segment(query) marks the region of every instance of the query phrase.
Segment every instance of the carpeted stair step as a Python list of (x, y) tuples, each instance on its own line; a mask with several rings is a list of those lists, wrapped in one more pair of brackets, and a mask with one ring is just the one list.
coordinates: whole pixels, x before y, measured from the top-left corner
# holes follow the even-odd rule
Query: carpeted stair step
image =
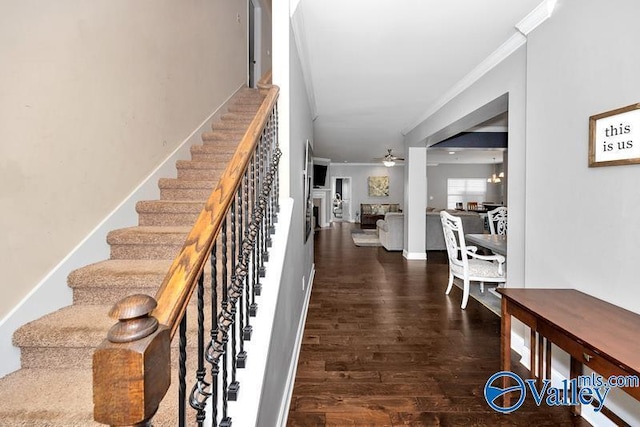
[[(108, 331), (116, 321), (107, 316), (113, 305), (74, 305), (63, 308), (31, 322), (19, 328), (13, 336), (13, 343), (21, 348), (21, 361), (22, 367), (28, 369), (48, 367), (54, 369), (79, 368), (91, 369), (93, 352), (106, 337)], [(197, 304), (189, 304), (187, 311), (187, 349), (195, 349), (197, 345)], [(210, 318), (210, 304), (205, 304), (205, 320)], [(177, 349), (180, 340), (174, 339), (171, 344), (172, 348)], [(177, 354), (172, 356), (172, 363), (177, 360)]]
[(110, 327), (116, 322), (107, 316), (112, 305), (75, 305), (66, 307), (35, 320), (21, 327), (14, 333), (13, 344), (21, 348), (21, 363), (23, 368), (85, 368), (90, 369), (94, 349), (101, 343)]
[[(72, 272), (68, 278), (68, 284), (73, 290), (74, 304), (97, 305), (107, 305), (112, 306), (126, 296), (134, 294), (144, 294), (154, 297), (168, 272), (173, 260), (106, 260), (83, 267)], [(211, 268), (208, 261), (204, 269), (205, 274), (204, 281), (206, 290), (205, 294), (208, 298), (211, 281)], [(222, 269), (220, 264), (218, 270), (218, 283), (222, 283), (221, 275)], [(191, 303), (196, 303), (196, 299), (192, 298)]]
[(262, 101), (239, 103), (235, 103), (229, 106), (228, 109), (229, 113), (256, 113), (259, 108)]
[(153, 226), (147, 227), (133, 227), (115, 230), (110, 232), (107, 237), (107, 241), (111, 246), (111, 259), (139, 259), (143, 260), (152, 259), (174, 259), (184, 244), (186, 237), (190, 230), (190, 227), (179, 227), (167, 226), (163, 227)]
[[(23, 369), (0, 379), (0, 424), (4, 427), (21, 427), (48, 426), (74, 427), (105, 426), (93, 420), (92, 379), (92, 369), (70, 368), (66, 369)], [(177, 416), (178, 389), (177, 372), (174, 372), (171, 378), (171, 385), (153, 420), (153, 427), (173, 427), (178, 425)], [(195, 425), (195, 411), (187, 408), (187, 425)], [(194, 363), (188, 362), (188, 372), (194, 372)], [(187, 377), (188, 387), (192, 386), (193, 378)], [(38, 385), (35, 390), (33, 385)]]
[(67, 280), (68, 284), (73, 290), (73, 296), (74, 304), (97, 305), (107, 305), (111, 306), (125, 297), (132, 294), (144, 294), (155, 297), (158, 289), (171, 266), (172, 260), (139, 260), (113, 259), (94, 263), (71, 272)]
[(233, 104), (251, 102), (262, 102), (265, 96), (261, 94), (258, 89), (247, 88), (243, 88), (234, 95), (233, 100)]
[(188, 180), (192, 179), (197, 180), (209, 180), (218, 181), (225, 169), (227, 165), (223, 163), (206, 161), (180, 160), (176, 162), (177, 172), (177, 178), (183, 180)]
[(22, 369), (0, 379), (0, 424), (4, 427), (51, 426), (80, 427), (93, 426), (103, 426), (93, 420), (92, 383), (92, 371), (88, 369), (74, 368), (56, 370), (52, 369)]
[(223, 164), (227, 164), (232, 158), (238, 145), (216, 145), (210, 144), (208, 145), (195, 145), (191, 147), (191, 157), (193, 161), (214, 161)]
[(221, 146), (230, 146), (235, 147), (239, 144), (246, 132), (246, 129), (236, 130), (229, 130), (218, 129), (202, 133), (201, 138), (204, 144), (207, 145), (211, 144)]
[(207, 200), (217, 185), (217, 181), (209, 180), (186, 180), (167, 178), (159, 179), (159, 185), (161, 197), (162, 200), (189, 201), (201, 201), (203, 202)]
[(251, 122), (251, 120), (227, 120), (221, 119), (223, 120), (214, 121), (212, 124), (212, 130), (220, 130), (241, 131), (246, 131), (246, 130)]
[(201, 201), (178, 201), (159, 200), (155, 201), (141, 201), (136, 204), (136, 210), (139, 215), (139, 226), (192, 226), (203, 208), (205, 203)]

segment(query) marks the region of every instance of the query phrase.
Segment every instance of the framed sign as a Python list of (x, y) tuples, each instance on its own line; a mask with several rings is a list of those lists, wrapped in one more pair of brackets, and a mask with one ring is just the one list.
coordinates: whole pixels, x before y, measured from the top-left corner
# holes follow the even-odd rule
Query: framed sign
[(628, 106), (589, 117), (589, 167), (593, 167), (623, 165), (640, 163), (640, 103)]

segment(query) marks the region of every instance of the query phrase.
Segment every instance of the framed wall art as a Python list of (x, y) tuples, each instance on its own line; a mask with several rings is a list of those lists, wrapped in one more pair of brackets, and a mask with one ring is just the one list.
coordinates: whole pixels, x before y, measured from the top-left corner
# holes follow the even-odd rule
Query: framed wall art
[(389, 197), (389, 176), (369, 176), (368, 179), (368, 193), (369, 197)]
[(589, 117), (589, 167), (611, 166), (633, 164), (640, 164), (640, 103), (627, 106)]
[(307, 138), (305, 146), (305, 152), (303, 170), (303, 219), (304, 229), (303, 234), (305, 243), (307, 242), (312, 232), (313, 208), (312, 190), (313, 176), (313, 152), (310, 141)]

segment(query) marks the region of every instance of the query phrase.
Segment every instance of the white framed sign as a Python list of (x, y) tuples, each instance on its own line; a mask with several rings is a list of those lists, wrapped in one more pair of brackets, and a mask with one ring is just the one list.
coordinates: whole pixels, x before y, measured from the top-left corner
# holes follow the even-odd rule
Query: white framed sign
[(628, 106), (589, 117), (589, 167), (612, 166), (640, 163), (640, 103)]

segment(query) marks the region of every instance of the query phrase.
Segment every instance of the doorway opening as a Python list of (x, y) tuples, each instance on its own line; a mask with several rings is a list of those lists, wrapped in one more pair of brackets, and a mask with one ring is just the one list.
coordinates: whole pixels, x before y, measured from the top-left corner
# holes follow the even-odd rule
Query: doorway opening
[(341, 222), (354, 222), (352, 204), (352, 192), (351, 177), (332, 177), (331, 185), (332, 193), (332, 221)]

